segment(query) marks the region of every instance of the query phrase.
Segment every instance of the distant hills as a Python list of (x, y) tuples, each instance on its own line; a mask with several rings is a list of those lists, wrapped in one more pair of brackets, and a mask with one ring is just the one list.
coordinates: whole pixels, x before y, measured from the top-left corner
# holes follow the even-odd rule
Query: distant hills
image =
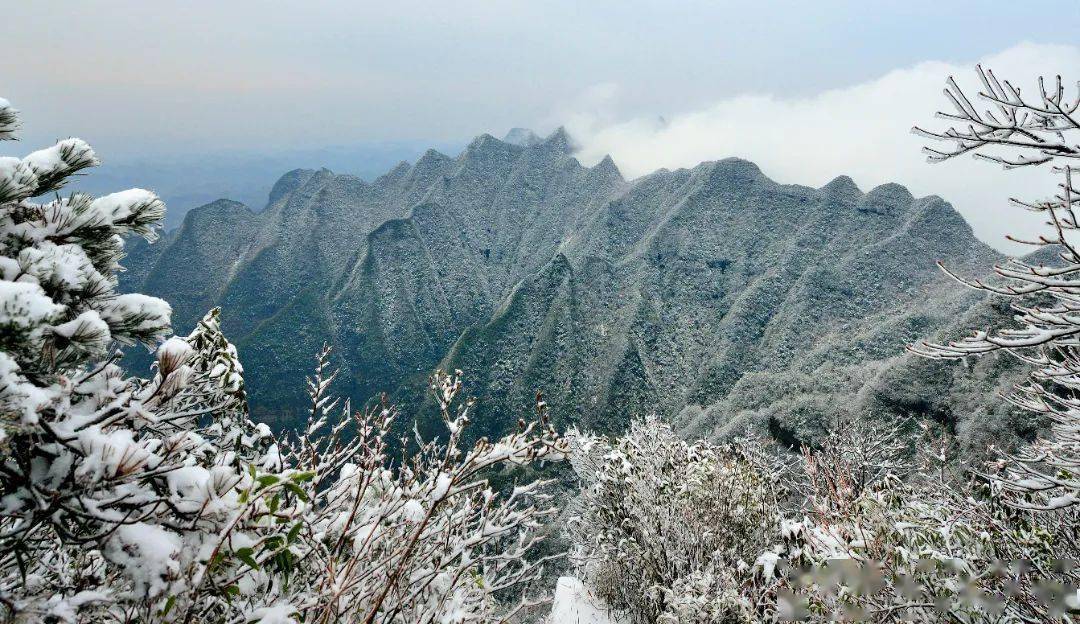
[[(315, 149), (284, 149), (259, 153), (238, 151), (223, 151), (142, 159), (136, 156), (109, 158), (89, 176), (79, 182), (80, 190), (97, 195), (113, 192), (117, 189), (136, 187), (154, 189), (167, 203), (166, 230), (178, 228), (188, 210), (226, 197), (257, 208), (263, 207), (268, 192), (283, 171), (302, 166), (326, 166), (371, 180), (402, 160), (417, 158), (429, 145), (416, 141), (368, 142), (350, 145)], [(445, 147), (459, 148), (459, 144)]]
[(303, 380), (322, 341), (331, 342), (343, 372), (341, 390), (360, 400), (384, 391), (409, 408), (424, 404), (425, 378), (435, 366), (465, 370), (469, 391), (481, 399), (477, 434), (495, 434), (513, 425), (542, 389), (559, 424), (577, 423), (601, 431), (620, 431), (633, 415), (658, 412), (694, 435), (718, 436), (750, 422), (793, 444), (812, 440), (837, 413), (868, 413), (887, 419), (914, 413), (933, 417), (960, 431), (967, 442), (979, 445), (1028, 426), (992, 394), (1018, 377), (1017, 365), (999, 358), (969, 365), (918, 361), (904, 354), (904, 345), (918, 339), (1002, 320), (1009, 311), (947, 280), (933, 263), (938, 259), (962, 274), (985, 275), (1000, 255), (974, 237), (965, 220), (939, 197), (917, 198), (892, 183), (864, 192), (845, 176), (817, 189), (773, 182), (749, 161), (728, 159), (626, 181), (609, 157), (589, 168), (575, 160), (572, 140), (562, 128), (544, 139), (517, 128), (503, 140), (482, 134), (454, 158), (433, 150), (370, 181), (325, 170), (292, 170), (276, 182), (262, 211), (223, 199), (190, 211), (180, 228), (155, 245), (132, 244), (122, 287), (164, 297), (174, 305), (176, 330), (185, 332), (210, 306), (222, 306), (225, 330), (241, 350), (256, 416), (282, 427), (294, 425), (303, 410)]

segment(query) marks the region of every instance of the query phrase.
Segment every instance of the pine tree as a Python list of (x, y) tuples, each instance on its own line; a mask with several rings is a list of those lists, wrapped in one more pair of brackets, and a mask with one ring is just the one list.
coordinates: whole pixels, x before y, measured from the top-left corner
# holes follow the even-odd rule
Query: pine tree
[[(116, 277), (126, 235), (140, 235), (152, 241), (165, 209), (160, 199), (148, 190), (134, 189), (96, 198), (75, 192), (62, 197), (59, 190), (77, 173), (99, 162), (88, 144), (73, 137), (22, 158), (0, 158), (0, 441), (5, 455), (0, 465), (0, 599), (12, 615), (29, 619), (51, 616), (65, 621), (104, 605), (118, 606), (120, 612), (149, 617), (174, 597), (185, 568), (198, 564), (184, 542), (215, 534), (234, 512), (227, 494), (251, 478), (246, 465), (258, 460), (270, 432), (248, 421), (240, 367), (235, 350), (219, 332), (217, 312), (213, 310), (190, 336), (157, 342), (170, 332), (170, 306), (162, 300), (139, 294), (118, 294)], [(117, 365), (117, 346), (138, 343), (158, 348), (155, 376), (149, 380), (126, 377)], [(19, 118), (8, 102), (0, 100), (0, 138), (13, 139)]]

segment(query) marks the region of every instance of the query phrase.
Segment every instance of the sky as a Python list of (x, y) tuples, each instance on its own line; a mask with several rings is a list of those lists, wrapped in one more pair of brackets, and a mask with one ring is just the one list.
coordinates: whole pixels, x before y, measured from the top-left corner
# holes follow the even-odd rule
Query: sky
[(914, 123), (932, 126), (946, 75), (973, 78), (972, 64), (984, 60), (1025, 86), (1041, 73), (1080, 78), (1080, 1), (955, 1), (677, 2), (669, 0), (368, 2), (360, 1), (154, 3), (130, 1), (69, 3), (41, 0), (10, 5), (0, 26), (0, 94), (24, 112), (23, 148), (74, 135), (87, 139), (107, 160), (243, 151), (255, 154), (383, 141), (463, 142), (484, 131), (500, 136), (515, 125), (545, 132), (564, 124), (582, 147), (580, 158), (588, 163), (609, 152), (628, 177), (730, 156), (750, 158), (775, 180), (819, 186), (840, 174), (851, 175), (864, 191), (889, 180), (907, 185), (918, 195), (937, 194), (954, 203), (982, 239), (1005, 250), (1004, 233), (1031, 234), (1038, 223), (1005, 203), (1008, 195), (1041, 196), (1053, 187), (1045, 172), (1002, 172), (987, 164), (967, 162), (927, 165), (918, 151), (922, 141), (908, 132)]

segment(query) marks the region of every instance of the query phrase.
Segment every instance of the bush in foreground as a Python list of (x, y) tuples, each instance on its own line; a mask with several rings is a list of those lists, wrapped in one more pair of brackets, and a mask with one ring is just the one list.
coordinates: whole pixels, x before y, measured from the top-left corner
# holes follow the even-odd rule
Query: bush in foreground
[[(1080, 571), (1066, 563), (1080, 559), (1076, 531), (1080, 518), (1074, 509), (1038, 512), (1009, 505), (987, 480), (941, 470), (939, 456), (927, 452), (909, 462), (897, 428), (849, 422), (793, 463), (778, 463), (759, 440), (739, 440), (723, 446), (683, 443), (663, 422), (650, 419), (636, 422), (625, 436), (611, 442), (574, 435), (572, 462), (583, 479), (581, 523), (572, 528), (578, 572), (592, 592), (621, 614), (620, 622), (701, 624), (723, 622), (829, 621), (837, 617), (856, 621), (1059, 622), (1064, 613), (1080, 610)], [(919, 440), (923, 449), (941, 450), (940, 437)]]

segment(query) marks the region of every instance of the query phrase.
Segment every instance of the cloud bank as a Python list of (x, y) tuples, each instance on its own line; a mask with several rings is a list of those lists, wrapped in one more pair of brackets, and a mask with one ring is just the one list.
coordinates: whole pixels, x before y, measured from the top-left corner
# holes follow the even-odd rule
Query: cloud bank
[(663, 117), (618, 119), (612, 112), (618, 108), (620, 86), (609, 84), (594, 86), (563, 117), (570, 132), (582, 146), (580, 160), (591, 164), (609, 153), (627, 177), (637, 177), (662, 168), (691, 167), (702, 161), (737, 156), (756, 162), (768, 176), (780, 182), (820, 186), (841, 174), (850, 175), (864, 191), (890, 181), (905, 185), (917, 196), (936, 194), (951, 202), (970, 223), (976, 235), (989, 244), (1010, 253), (1026, 253), (1031, 248), (1004, 241), (1004, 235), (1030, 236), (1042, 228), (1037, 216), (1009, 205), (1008, 197), (1035, 199), (1052, 194), (1055, 181), (1048, 169), (1004, 171), (994, 165), (965, 157), (941, 164), (929, 165), (920, 149), (927, 141), (910, 133), (912, 125), (941, 129), (946, 123), (933, 115), (948, 105), (941, 93), (947, 76), (952, 75), (973, 95), (978, 89), (974, 66), (978, 61), (1027, 92), (1035, 90), (1037, 76), (1060, 74), (1068, 80), (1080, 80), (1080, 47), (1024, 44), (966, 63), (927, 62), (890, 72), (869, 82), (799, 98), (786, 98), (780, 83), (773, 94), (735, 96), (696, 110), (687, 110)]

